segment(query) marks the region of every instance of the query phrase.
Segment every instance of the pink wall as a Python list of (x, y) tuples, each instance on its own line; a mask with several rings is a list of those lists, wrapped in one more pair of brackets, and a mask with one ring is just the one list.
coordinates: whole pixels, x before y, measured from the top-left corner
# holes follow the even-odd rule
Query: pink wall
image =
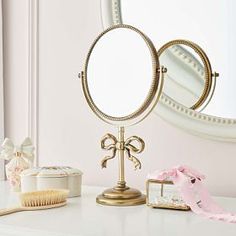
[[(102, 31), (99, 0), (70, 0), (66, 1), (60, 0), (40, 0), (39, 9), (39, 30), (40, 34), (39, 42), (39, 165), (70, 165), (80, 168), (84, 173), (83, 184), (110, 186), (115, 184), (117, 176), (117, 160), (109, 161), (107, 170), (101, 170), (99, 165), (102, 158), (107, 153), (100, 150), (99, 140), (107, 132), (117, 133), (115, 129), (99, 120), (89, 109), (83, 96), (80, 82), (76, 75), (82, 68), (86, 54), (91, 43), (98, 33)], [(140, 157), (143, 165), (142, 170), (134, 172), (132, 164), (128, 161), (126, 171), (128, 183), (133, 186), (143, 188), (147, 173), (156, 169), (162, 169), (178, 164), (188, 164), (202, 171), (207, 177), (207, 184), (213, 194), (218, 195), (236, 196), (236, 173), (234, 169), (236, 162), (236, 144), (212, 141), (193, 136), (168, 124), (152, 113), (145, 121), (134, 127), (127, 129), (127, 135), (140, 135), (146, 141), (146, 149)], [(13, 111), (18, 108), (19, 102), (25, 110), (27, 100), (24, 95), (20, 96), (21, 92), (16, 90), (18, 78), (8, 74), (6, 78), (10, 80), (7, 85), (8, 94), (5, 101), (9, 106), (6, 116), (8, 120), (6, 130), (8, 135), (16, 139), (25, 136), (28, 121), (24, 110), (23, 115), (15, 116)], [(14, 50), (9, 43), (7, 53), (8, 57), (16, 57), (17, 61), (13, 64), (8, 61), (7, 68), (15, 73), (19, 70), (17, 62), (22, 63), (27, 55)], [(27, 91), (27, 82), (21, 75), (21, 91)], [(8, 27), (14, 27), (13, 23), (9, 23)], [(18, 127), (21, 122), (23, 126)]]
[(28, 77), (28, 0), (3, 0), (2, 4), (3, 4), (3, 40), (4, 74), (4, 86), (5, 94), (4, 92), (5, 106), (5, 130), (6, 136), (13, 139), (17, 142), (21, 142), (26, 135), (27, 137), (28, 127), (28, 119), (27, 114), (28, 106), (27, 108), (28, 99), (27, 95), (28, 89), (27, 81)]

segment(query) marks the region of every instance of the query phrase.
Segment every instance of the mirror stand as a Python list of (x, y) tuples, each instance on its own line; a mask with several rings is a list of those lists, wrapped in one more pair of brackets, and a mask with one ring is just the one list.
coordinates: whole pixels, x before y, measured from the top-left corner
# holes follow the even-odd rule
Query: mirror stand
[[(115, 25), (102, 32), (94, 41), (87, 55), (84, 67), (84, 72), (80, 74), (82, 81), (82, 87), (87, 102), (93, 112), (103, 121), (118, 128), (118, 137), (108, 133), (101, 139), (101, 149), (111, 152), (104, 157), (101, 163), (102, 168), (106, 168), (109, 161), (117, 156), (119, 165), (119, 178), (116, 186), (106, 190), (96, 198), (96, 202), (103, 205), (118, 206), (130, 206), (144, 204), (147, 197), (138, 190), (128, 187), (125, 180), (125, 160), (126, 158), (134, 164), (135, 169), (141, 169), (141, 162), (136, 158), (136, 154), (140, 153), (144, 150), (145, 144), (143, 140), (137, 136), (132, 136), (125, 139), (125, 126), (130, 126), (140, 122), (149, 115), (157, 103), (161, 95), (163, 84), (163, 75), (166, 71), (166, 68), (160, 66), (158, 55), (154, 45), (148, 37), (135, 27), (128, 25)], [(122, 91), (122, 97), (119, 92)]]
[[(126, 185), (124, 164), (125, 154), (127, 154), (128, 159), (134, 163), (135, 169), (141, 169), (141, 164), (139, 160), (134, 156), (130, 153), (141, 153), (144, 149), (145, 145), (144, 141), (140, 138), (136, 136), (132, 136), (125, 140), (125, 136), (124, 134), (125, 130), (124, 127), (118, 127), (118, 139), (111, 134), (107, 134), (102, 138), (101, 143), (101, 148), (105, 150), (112, 150), (112, 156), (107, 156), (102, 160), (101, 164), (102, 168), (106, 168), (107, 161), (114, 158), (118, 153), (119, 163), (119, 179), (116, 186), (112, 188), (106, 190), (100, 195), (96, 199), (97, 203), (104, 205), (119, 206), (128, 206), (144, 204), (146, 203), (146, 196), (142, 194), (139, 190), (131, 188)], [(137, 142), (140, 147), (136, 147), (132, 142)], [(109, 141), (109, 144), (106, 143)]]
[(219, 73), (215, 72), (211, 74), (212, 78), (212, 85), (210, 89), (209, 96), (207, 97), (205, 102), (201, 105), (199, 109), (197, 109), (199, 113), (200, 112), (201, 112), (207, 107), (211, 100), (214, 94), (216, 86), (216, 81), (219, 76)]

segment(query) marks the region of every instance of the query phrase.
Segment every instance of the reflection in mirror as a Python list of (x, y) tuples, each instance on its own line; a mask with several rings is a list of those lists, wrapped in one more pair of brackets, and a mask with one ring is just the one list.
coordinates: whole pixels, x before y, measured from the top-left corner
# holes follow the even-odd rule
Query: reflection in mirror
[(140, 108), (149, 94), (153, 79), (153, 70), (152, 57), (149, 49), (144, 39), (136, 32), (127, 28), (119, 28), (108, 33), (103, 35), (97, 42), (90, 56), (87, 71), (87, 80), (90, 94), (97, 108), (107, 115), (114, 117), (123, 117), (131, 114)]
[[(236, 96), (235, 90), (236, 84), (235, 76), (236, 32), (236, 22), (235, 18), (236, 4), (236, 0), (199, 0), (195, 2), (187, 0), (177, 0), (179, 1), (167, 0), (163, 1), (151, 0), (147, 1), (143, 0), (120, 0), (121, 6), (122, 22), (134, 25), (145, 31), (158, 45), (162, 45), (171, 40), (178, 38), (188, 39), (200, 45), (207, 52), (212, 64), (216, 68), (220, 75), (213, 98), (204, 111), (206, 114), (232, 118), (236, 118), (236, 108), (235, 104)], [(160, 10), (157, 15), (157, 9), (169, 9), (167, 10)], [(209, 11), (213, 5), (215, 10)]]
[(163, 90), (165, 94), (177, 102), (189, 108), (196, 108), (195, 106), (198, 102), (204, 96), (204, 92), (208, 82), (208, 77), (207, 79), (203, 61), (199, 55), (194, 49), (189, 46), (172, 41), (172, 43), (167, 43), (161, 51), (160, 56), (160, 63), (164, 65), (169, 69), (166, 75)]

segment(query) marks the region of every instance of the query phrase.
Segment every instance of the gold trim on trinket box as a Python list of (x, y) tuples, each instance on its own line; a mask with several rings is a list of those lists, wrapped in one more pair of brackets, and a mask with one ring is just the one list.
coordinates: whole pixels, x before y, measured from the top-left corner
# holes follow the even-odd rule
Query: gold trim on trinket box
[(184, 203), (183, 199), (182, 199), (172, 181), (168, 181), (166, 180), (162, 181), (158, 180), (148, 179), (146, 183), (146, 191), (147, 193), (146, 198), (146, 202), (147, 206), (154, 208), (174, 209), (177, 210), (186, 210), (184, 211), (190, 210), (190, 207)]

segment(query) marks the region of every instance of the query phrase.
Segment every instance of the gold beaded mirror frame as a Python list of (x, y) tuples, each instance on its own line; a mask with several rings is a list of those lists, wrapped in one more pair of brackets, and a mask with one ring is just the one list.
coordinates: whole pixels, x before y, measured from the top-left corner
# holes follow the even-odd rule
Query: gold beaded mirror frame
[[(84, 69), (80, 74), (84, 95), (88, 104), (91, 109), (99, 118), (108, 123), (117, 127), (118, 129), (118, 138), (108, 132), (101, 140), (101, 148), (106, 151), (110, 151), (111, 153), (103, 158), (101, 162), (101, 167), (106, 169), (108, 161), (118, 156), (119, 174), (117, 185), (114, 187), (106, 190), (96, 198), (98, 204), (117, 206), (129, 206), (143, 204), (146, 202), (145, 196), (138, 190), (127, 186), (125, 179), (125, 158), (133, 162), (135, 169), (141, 169), (141, 163), (135, 155), (140, 153), (144, 150), (145, 144), (141, 138), (137, 136), (132, 136), (126, 139), (124, 134), (126, 125), (127, 126), (133, 125), (143, 120), (153, 109), (158, 101), (162, 91), (163, 83), (163, 77), (166, 70), (164, 67), (160, 67), (157, 51), (150, 39), (139, 30), (129, 25), (117, 25), (107, 29), (96, 38), (89, 51), (86, 59)], [(137, 38), (142, 39), (148, 49), (151, 65), (151, 73), (150, 86), (147, 93), (140, 106), (130, 113), (122, 116), (115, 116), (110, 113), (104, 112), (98, 105), (91, 92), (91, 83), (89, 83), (88, 67), (89, 67), (92, 53), (93, 54), (98, 42), (105, 36), (117, 30), (121, 30), (123, 29), (128, 30), (133, 33), (137, 34)], [(123, 76), (128, 80), (130, 79), (128, 71), (123, 71)], [(109, 97), (108, 106), (112, 106), (112, 97)], [(139, 79), (145, 80), (147, 78), (141, 76)], [(122, 91), (119, 91), (119, 96), (123, 96)], [(119, 68), (119, 60), (117, 60), (117, 68)], [(135, 87), (135, 85), (130, 88), (131, 92)], [(130, 99), (125, 100), (125, 102), (129, 103)], [(115, 56), (114, 58), (110, 58), (110, 60), (116, 60)], [(135, 69), (131, 66), (130, 70)], [(124, 56), (128, 52), (124, 52)], [(133, 96), (133, 100), (137, 97)]]
[[(181, 39), (177, 39), (166, 43), (158, 51), (160, 62), (165, 52), (171, 48), (176, 47), (172, 50), (171, 54), (172, 58), (175, 53), (174, 50), (179, 54), (178, 57), (182, 55), (183, 59), (190, 60), (186, 63), (190, 63), (192, 57), (193, 68), (197, 68), (196, 61), (203, 69), (203, 86), (202, 90), (198, 91), (200, 94), (199, 96), (193, 103), (189, 108), (195, 110), (203, 110), (209, 103), (214, 93), (216, 84), (216, 78), (220, 75), (215, 72), (213, 73), (209, 58), (200, 46), (193, 42), (187, 40)], [(178, 99), (174, 98), (163, 89), (163, 92), (171, 98), (176, 100), (178, 103)], [(167, 66), (170, 72), (172, 68), (168, 65), (164, 65)], [(189, 105), (181, 104), (187, 107)], [(174, 92), (178, 93), (178, 89)], [(191, 55), (191, 48), (193, 52)], [(194, 56), (198, 56), (198, 60), (196, 57)], [(177, 77), (173, 79), (178, 79)], [(181, 65), (182, 67), (185, 65)]]

